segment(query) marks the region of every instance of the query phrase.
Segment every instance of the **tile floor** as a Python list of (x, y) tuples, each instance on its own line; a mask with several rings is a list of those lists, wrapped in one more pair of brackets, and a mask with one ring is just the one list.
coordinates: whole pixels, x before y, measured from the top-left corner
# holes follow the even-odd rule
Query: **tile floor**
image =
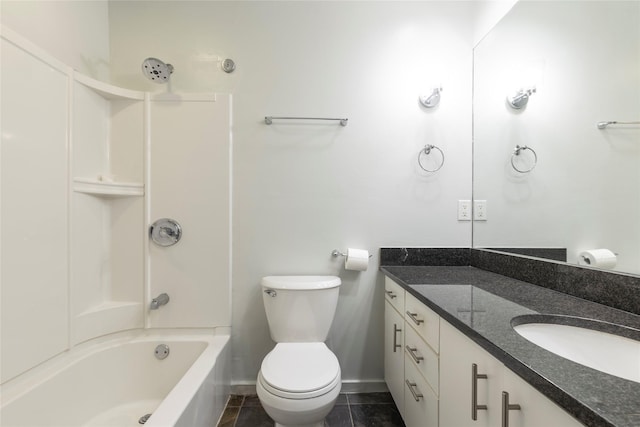
[[(353, 394), (340, 394), (335, 406), (324, 422), (326, 427), (404, 427), (404, 424), (390, 394), (386, 393), (355, 393)], [(218, 427), (274, 427), (274, 422), (266, 413), (255, 395), (244, 396), (240, 395), (232, 395), (228, 402)]]

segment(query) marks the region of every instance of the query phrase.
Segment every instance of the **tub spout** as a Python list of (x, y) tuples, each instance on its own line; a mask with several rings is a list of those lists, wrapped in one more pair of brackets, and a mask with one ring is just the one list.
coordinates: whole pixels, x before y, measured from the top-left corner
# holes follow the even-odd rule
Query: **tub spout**
[(155, 310), (159, 308), (160, 306), (165, 305), (169, 302), (170, 299), (168, 295), (169, 294), (163, 293), (151, 300), (150, 307), (151, 310)]

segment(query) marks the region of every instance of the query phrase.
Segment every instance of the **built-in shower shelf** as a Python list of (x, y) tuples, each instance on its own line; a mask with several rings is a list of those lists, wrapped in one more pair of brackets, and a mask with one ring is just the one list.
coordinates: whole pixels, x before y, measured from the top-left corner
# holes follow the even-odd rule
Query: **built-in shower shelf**
[(73, 185), (73, 190), (76, 192), (105, 197), (119, 197), (142, 196), (144, 195), (144, 186), (142, 183), (130, 182), (117, 182), (107, 181), (91, 178), (74, 178)]
[(89, 77), (79, 73), (74, 73), (74, 77), (76, 81), (88, 87), (100, 95), (104, 98), (113, 100), (117, 99), (140, 100), (144, 100), (145, 96), (144, 92), (127, 89), (115, 86), (109, 84)]

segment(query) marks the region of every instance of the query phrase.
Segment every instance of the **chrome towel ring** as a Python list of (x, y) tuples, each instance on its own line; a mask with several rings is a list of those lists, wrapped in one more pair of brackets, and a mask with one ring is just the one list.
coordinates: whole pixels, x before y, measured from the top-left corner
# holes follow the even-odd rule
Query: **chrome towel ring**
[[(443, 151), (438, 147), (434, 145), (429, 144), (424, 147), (418, 154), (418, 163), (421, 168), (422, 169), (427, 172), (436, 172), (441, 169), (444, 164), (445, 158)], [(429, 169), (424, 166), (422, 162), (422, 158), (423, 154), (428, 157), (434, 149), (439, 151), (441, 156), (441, 161), (439, 165), (434, 169)]]
[[(532, 148), (525, 145), (524, 146), (516, 145), (513, 153), (511, 157), (511, 164), (514, 170), (520, 173), (528, 173), (532, 171), (536, 167), (538, 159), (536, 152)], [(521, 151), (525, 150), (530, 150), (534, 156), (534, 160), (532, 166), (527, 169), (519, 169), (516, 165), (514, 161), (516, 157), (520, 155)]]

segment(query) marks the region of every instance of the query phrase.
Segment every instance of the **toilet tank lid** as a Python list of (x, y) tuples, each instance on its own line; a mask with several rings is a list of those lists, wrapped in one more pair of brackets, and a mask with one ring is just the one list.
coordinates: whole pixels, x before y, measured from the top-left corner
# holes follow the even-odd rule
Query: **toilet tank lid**
[(334, 276), (300, 276), (271, 276), (263, 277), (261, 282), (262, 286), (273, 289), (292, 290), (313, 290), (333, 288), (341, 285), (341, 278)]

